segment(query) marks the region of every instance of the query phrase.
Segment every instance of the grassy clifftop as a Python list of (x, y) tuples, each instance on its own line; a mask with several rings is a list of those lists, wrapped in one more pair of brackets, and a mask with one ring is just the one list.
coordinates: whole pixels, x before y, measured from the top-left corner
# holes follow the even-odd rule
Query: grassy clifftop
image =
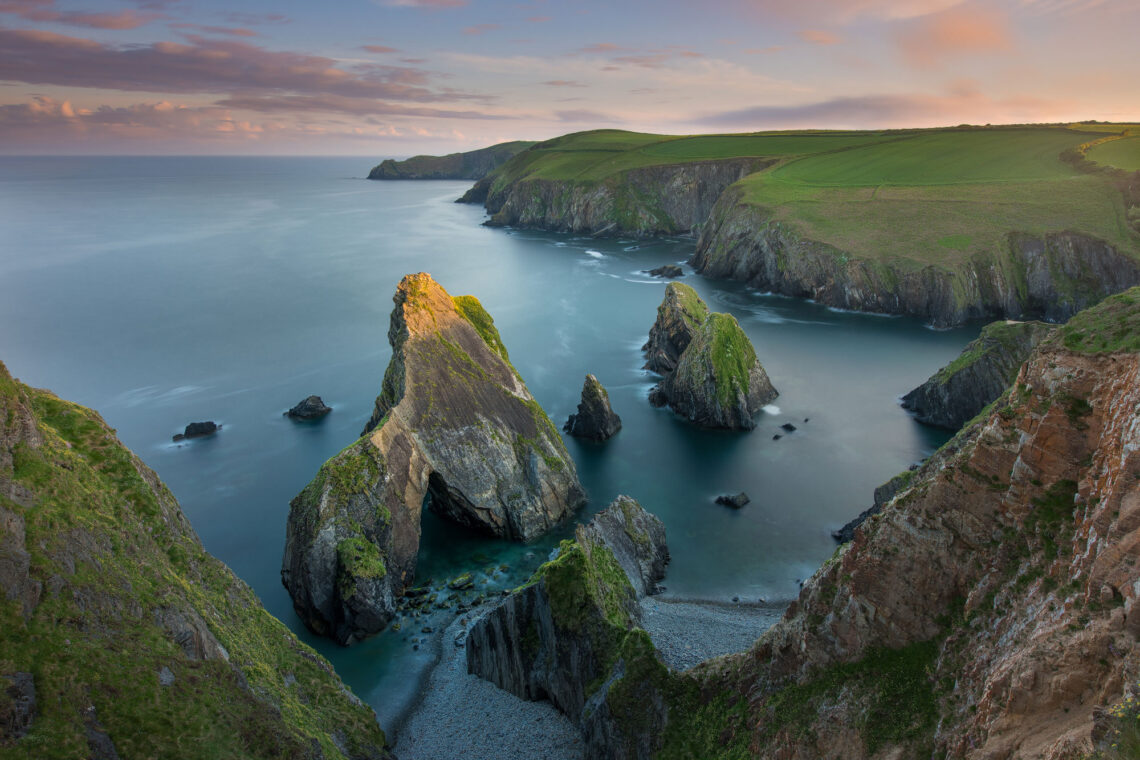
[(14, 381), (0, 363), (0, 579), (6, 594), (0, 598), (0, 737), (0, 755), (15, 758), (133, 757), (194, 758), (385, 758), (385, 740), (373, 713), (347, 690), (328, 663), (265, 611), (252, 591), (223, 564), (205, 552), (170, 492), (115, 436), (97, 413)]

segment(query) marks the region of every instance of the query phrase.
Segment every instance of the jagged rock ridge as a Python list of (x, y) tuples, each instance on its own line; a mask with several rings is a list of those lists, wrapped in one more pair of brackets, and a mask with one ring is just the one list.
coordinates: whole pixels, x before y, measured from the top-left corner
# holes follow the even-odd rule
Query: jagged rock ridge
[(571, 435), (596, 441), (605, 441), (621, 430), (621, 418), (613, 411), (607, 392), (594, 375), (587, 374), (582, 390), (581, 399), (576, 413), (571, 414), (563, 429)]
[(204, 549), (171, 493), (153, 472), (121, 444), (97, 413), (14, 381), (0, 363), (0, 588), (0, 754), (7, 758), (78, 757), (248, 758), (343, 758), (380, 760), (389, 757), (373, 712), (351, 694), (326, 662), (265, 610), (251, 589)]
[(1005, 391), (1037, 343), (1049, 336), (1054, 328), (1041, 322), (1019, 322), (1002, 321), (988, 324), (977, 339), (966, 346), (961, 355), (930, 378), (922, 385), (906, 394), (901, 401), (903, 407), (914, 412), (920, 422), (956, 431)]
[(729, 314), (712, 313), (692, 288), (682, 283), (670, 283), (644, 349), (647, 355), (646, 367), (665, 376), (651, 392), (650, 401), (658, 406), (668, 404), (675, 412), (700, 425), (717, 428), (750, 430), (755, 426), (754, 417), (762, 407), (778, 395), (759, 361), (749, 340), (734, 318)]
[(473, 296), (450, 297), (428, 274), (406, 275), (397, 289), (388, 336), (393, 350), (373, 416), (362, 438), (331, 459), (291, 505), (282, 575), (299, 614), (313, 630), (347, 643), (382, 629), (394, 614), (394, 600), (414, 578), (422, 504), (445, 517), (482, 532), (516, 540), (532, 540), (563, 520), (585, 500), (574, 466), (556, 429), (515, 371), (490, 316)]

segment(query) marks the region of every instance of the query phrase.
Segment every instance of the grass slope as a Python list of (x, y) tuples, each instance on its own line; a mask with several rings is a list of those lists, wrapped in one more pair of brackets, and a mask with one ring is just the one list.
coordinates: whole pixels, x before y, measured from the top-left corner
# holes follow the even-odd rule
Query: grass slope
[[(382, 757), (384, 740), (372, 712), (349, 694), (328, 663), (265, 611), (251, 590), (202, 547), (167, 488), (118, 439), (95, 412), (15, 382), (0, 365), (0, 560), (28, 557), (27, 575), (6, 573), (10, 593), (0, 598), (0, 676), (30, 672), (35, 683), (36, 713), (28, 734), (7, 742), (0, 731), (0, 756), (7, 758), (67, 758), (110, 755), (93, 749), (92, 736), (107, 735), (123, 758), (300, 758)], [(213, 636), (226, 654), (197, 660), (161, 621), (171, 617), (200, 624), (193, 640)], [(19, 588), (40, 588), (35, 604), (22, 603)], [(24, 433), (31, 424), (38, 432), (39, 446)], [(0, 715), (6, 711), (8, 697), (0, 691)], [(12, 527), (23, 523), (24, 537)]]
[(1140, 136), (1133, 136), (1101, 143), (1088, 151), (1087, 157), (1096, 163), (1130, 171), (1140, 171)]

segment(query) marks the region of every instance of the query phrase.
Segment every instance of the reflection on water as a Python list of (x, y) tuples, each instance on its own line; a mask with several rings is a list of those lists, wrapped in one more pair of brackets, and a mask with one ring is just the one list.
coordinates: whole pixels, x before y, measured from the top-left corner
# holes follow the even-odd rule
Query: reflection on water
[[(476, 294), (494, 317), (516, 366), (558, 427), (575, 408), (585, 373), (598, 375), (623, 421), (623, 431), (604, 445), (567, 441), (591, 500), (581, 520), (624, 492), (665, 520), (673, 559), (666, 582), (670, 594), (687, 597), (787, 599), (835, 548), (828, 532), (870, 504), (873, 487), (932, 451), (945, 437), (912, 422), (896, 399), (954, 356), (978, 329), (930, 331), (914, 320), (841, 313), (808, 302), (757, 293), (738, 284), (686, 277), (713, 309), (732, 312), (749, 336), (780, 395), (749, 434), (699, 430), (646, 402), (656, 378), (643, 370), (641, 350), (666, 284), (642, 271), (689, 257), (692, 241), (605, 240), (483, 228), (481, 209), (452, 203), (466, 182), (384, 183), (359, 180), (367, 159), (86, 159), (0, 159), (0, 350), (13, 375), (97, 409), (171, 487), (207, 547), (252, 585), (268, 608), (321, 651), (389, 726), (436, 655), (431, 647), (411, 648), (420, 631), (410, 624), (346, 650), (308, 634), (298, 622), (278, 578), (288, 504), (327, 458), (354, 440), (368, 416), (390, 354), (386, 337), (394, 285), (407, 272), (430, 271), (452, 294)], [(472, 535), (426, 514), (418, 575), (441, 581), (467, 571), (508, 565), (484, 590), (490, 594), (523, 580), (572, 526), (527, 547)], [(335, 409), (318, 424), (297, 424), (281, 412), (313, 392)], [(225, 423), (218, 435), (176, 447), (169, 438), (188, 422), (207, 419)], [(717, 506), (715, 495), (744, 490), (753, 501), (741, 511)]]

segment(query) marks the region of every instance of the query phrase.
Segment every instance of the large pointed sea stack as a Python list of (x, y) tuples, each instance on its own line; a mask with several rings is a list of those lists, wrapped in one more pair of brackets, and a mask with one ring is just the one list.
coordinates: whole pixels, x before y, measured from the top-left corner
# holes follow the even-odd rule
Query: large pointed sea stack
[(755, 425), (753, 417), (778, 394), (756, 356), (754, 348), (734, 317), (728, 314), (711, 313), (692, 287), (679, 283), (670, 283), (646, 345), (647, 368), (664, 375), (664, 379), (651, 391), (650, 400), (656, 405), (668, 405), (679, 414), (700, 425), (707, 427), (750, 431)]
[(432, 510), (463, 525), (496, 536), (525, 541), (541, 536), (585, 501), (576, 470), (555, 427), (516, 373), (490, 316), (474, 296), (451, 297), (430, 275), (422, 273), (406, 276), (398, 286), (388, 335), (393, 351), (372, 418), (362, 438), (328, 461), (291, 505), (282, 575), (297, 612), (311, 629), (346, 644), (382, 629), (393, 616), (394, 600), (413, 579), (419, 543), (421, 509), (426, 500)]

